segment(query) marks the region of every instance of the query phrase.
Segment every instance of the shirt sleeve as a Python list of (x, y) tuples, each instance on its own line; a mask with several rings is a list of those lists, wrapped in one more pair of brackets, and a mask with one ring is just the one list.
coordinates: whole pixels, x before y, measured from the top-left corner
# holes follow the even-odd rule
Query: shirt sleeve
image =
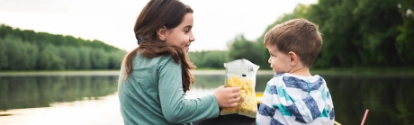
[(118, 81), (118, 92), (119, 92), (121, 87), (122, 87), (124, 79), (125, 75), (124, 77), (125, 72), (124, 74), (125, 70), (124, 64), (125, 60), (123, 60), (120, 67), (121, 67), (120, 70)]
[(270, 125), (272, 120), (275, 113), (275, 109), (271, 106), (272, 95), (271, 94), (271, 86), (267, 82), (266, 88), (263, 95), (260, 106), (259, 107), (256, 117), (256, 124), (259, 125)]
[(182, 124), (195, 121), (217, 117), (219, 116), (219, 107), (216, 99), (214, 95), (211, 95), (200, 98), (194, 99), (185, 99), (183, 89), (182, 82), (182, 78), (181, 65), (177, 64), (170, 58), (165, 64), (160, 66), (159, 73), (159, 83), (158, 87), (159, 91), (159, 96), (161, 104), (162, 112), (167, 121), (174, 124)]

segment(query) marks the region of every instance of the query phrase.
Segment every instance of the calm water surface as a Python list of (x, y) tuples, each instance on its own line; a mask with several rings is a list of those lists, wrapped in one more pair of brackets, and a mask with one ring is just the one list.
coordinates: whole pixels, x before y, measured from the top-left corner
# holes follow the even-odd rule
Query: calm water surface
[[(114, 125), (123, 124), (119, 109), (119, 105), (117, 93), (117, 81), (118, 77), (116, 72), (106, 73), (75, 73), (65, 73), (18, 75), (0, 75), (0, 125), (93, 125)], [(345, 125), (351, 125), (360, 124), (366, 108), (370, 110), (365, 125), (414, 125), (414, 82), (414, 76), (384, 75), (337, 75), (321, 74), (327, 82), (333, 98), (336, 116), (335, 120)], [(219, 71), (215, 72), (199, 72), (195, 73), (196, 83), (187, 94), (187, 98), (195, 98), (209, 94), (212, 94), (214, 89), (224, 83), (224, 71)], [(260, 92), (264, 90), (266, 82), (273, 77), (273, 73), (258, 73), (257, 78), (256, 91)]]

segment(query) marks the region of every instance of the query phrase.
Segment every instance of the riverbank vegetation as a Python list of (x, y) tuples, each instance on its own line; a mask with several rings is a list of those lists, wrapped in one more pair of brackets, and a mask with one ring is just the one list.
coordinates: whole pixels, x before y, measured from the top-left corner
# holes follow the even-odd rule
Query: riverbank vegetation
[[(318, 25), (320, 31), (323, 35), (323, 46), (321, 52), (312, 66), (312, 70), (341, 72), (345, 71), (360, 72), (409, 72), (414, 70), (414, 20), (414, 2), (405, 0), (381, 0), (381, 2), (374, 0), (344, 0), (340, 1), (324, 0), (319, 0), (318, 3), (309, 5), (298, 5), (291, 13), (287, 13), (268, 26), (261, 36), (254, 40), (246, 39), (243, 34), (237, 35), (228, 44), (230, 49), (226, 50), (214, 50), (189, 52), (189, 57), (199, 69), (207, 70), (224, 69), (223, 63), (233, 60), (243, 58), (247, 59), (260, 66), (260, 70), (271, 70), (267, 61), (269, 55), (263, 43), (263, 39), (264, 35), (268, 30), (276, 25), (288, 20), (298, 18), (304, 18)], [(119, 69), (120, 63), (126, 52), (115, 47), (106, 44), (98, 40), (86, 40), (69, 36), (57, 35), (29, 30), (22, 30), (5, 25), (0, 25), (0, 71), (57, 70), (114, 70)]]

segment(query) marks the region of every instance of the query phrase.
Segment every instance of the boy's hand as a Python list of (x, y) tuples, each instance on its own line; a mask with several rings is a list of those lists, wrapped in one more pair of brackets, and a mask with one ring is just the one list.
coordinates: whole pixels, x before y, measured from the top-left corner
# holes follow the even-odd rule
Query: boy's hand
[(240, 99), (240, 88), (238, 87), (228, 87), (220, 86), (215, 90), (214, 94), (216, 97), (217, 101), (219, 105), (219, 107), (226, 108), (230, 107), (234, 107), (238, 106), (238, 103)]

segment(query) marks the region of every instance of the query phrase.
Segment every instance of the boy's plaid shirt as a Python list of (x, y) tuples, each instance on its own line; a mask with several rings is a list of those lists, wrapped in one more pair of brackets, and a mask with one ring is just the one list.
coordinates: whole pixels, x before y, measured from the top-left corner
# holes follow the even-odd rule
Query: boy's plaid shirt
[(306, 77), (293, 75), (286, 73), (281, 74), (277, 74), (267, 83), (265, 91), (256, 117), (256, 124), (259, 125), (325, 125), (334, 125), (334, 109), (332, 99), (328, 88), (326, 83), (324, 79), (318, 75)]

